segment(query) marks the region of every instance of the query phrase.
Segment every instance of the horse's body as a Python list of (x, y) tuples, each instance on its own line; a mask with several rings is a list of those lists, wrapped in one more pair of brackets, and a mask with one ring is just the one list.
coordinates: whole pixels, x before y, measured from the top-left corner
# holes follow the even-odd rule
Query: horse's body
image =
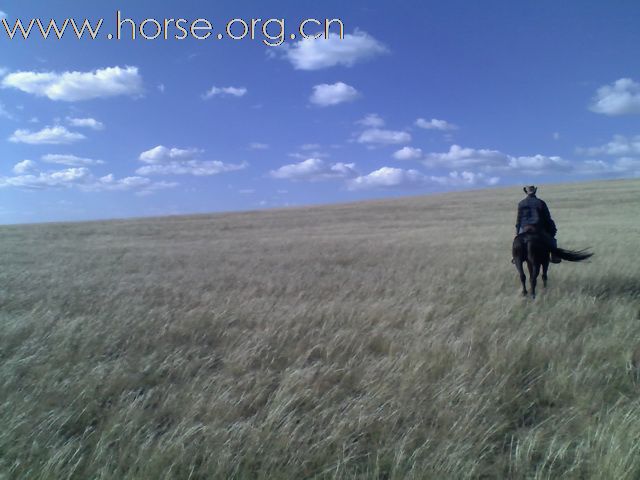
[(516, 236), (513, 242), (512, 253), (513, 261), (519, 274), (522, 285), (522, 294), (527, 296), (526, 281), (523, 265), (525, 261), (528, 267), (532, 297), (535, 298), (536, 291), (537, 278), (542, 268), (542, 276), (543, 286), (547, 287), (547, 275), (549, 264), (550, 253), (553, 253), (563, 260), (574, 262), (578, 262), (589, 258), (594, 254), (583, 251), (574, 251), (558, 248), (553, 246), (548, 238), (543, 234), (538, 232), (533, 228), (527, 228), (525, 232)]

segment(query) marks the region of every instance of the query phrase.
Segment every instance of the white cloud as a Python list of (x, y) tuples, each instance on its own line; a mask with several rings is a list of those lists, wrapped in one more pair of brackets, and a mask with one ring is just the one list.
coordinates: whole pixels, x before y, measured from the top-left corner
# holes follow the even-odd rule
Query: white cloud
[(587, 175), (629, 175), (640, 176), (640, 158), (626, 157), (622, 157), (613, 161), (593, 160), (589, 160), (582, 163), (577, 166), (577, 172)]
[(548, 156), (537, 154), (538, 155), (530, 156), (510, 157), (509, 164), (509, 168), (528, 174), (544, 173), (552, 171), (568, 171), (572, 169), (571, 163), (558, 156)]
[(90, 176), (89, 170), (85, 168), (69, 168), (61, 170), (49, 172), (39, 172), (36, 174), (24, 174), (11, 177), (0, 177), (0, 187), (13, 187), (33, 189), (51, 188), (70, 187), (80, 182), (88, 180)]
[(384, 127), (385, 123), (384, 119), (377, 114), (368, 114), (362, 119), (356, 122), (356, 123), (365, 127), (372, 128), (379, 128)]
[(390, 188), (409, 187), (422, 186), (428, 182), (428, 177), (416, 170), (412, 169), (408, 170), (390, 167), (383, 167), (366, 175), (355, 178), (348, 182), (348, 188), (352, 190), (384, 188)]
[(335, 179), (348, 178), (357, 176), (354, 164), (337, 163), (331, 164), (326, 163), (320, 159), (314, 158), (310, 158), (299, 163), (285, 165), (276, 170), (270, 171), (270, 176), (277, 179), (300, 180), (314, 181)]
[(509, 156), (496, 150), (482, 149), (464, 148), (458, 145), (452, 145), (448, 152), (440, 153), (429, 153), (424, 158), (425, 165), (432, 167), (446, 167), (456, 170), (470, 168), (480, 168), (489, 169), (505, 167), (509, 165)]
[(7, 14), (3, 11), (0, 11), (0, 21), (7, 18)]
[(400, 131), (386, 130), (375, 128), (369, 129), (362, 132), (357, 139), (357, 143), (370, 144), (399, 144), (411, 142), (411, 136), (408, 132)]
[(120, 179), (116, 179), (113, 174), (108, 174), (108, 175), (98, 178), (96, 182), (88, 187), (90, 189), (117, 190), (124, 190), (146, 186), (151, 182), (148, 178), (133, 176)]
[(615, 173), (631, 173), (636, 176), (640, 176), (640, 158), (623, 157), (616, 160), (610, 164), (610, 169)]
[(622, 135), (614, 135), (613, 139), (606, 144), (598, 147), (582, 148), (577, 149), (578, 153), (590, 155), (602, 155), (600, 154), (616, 156), (617, 155), (625, 156), (632, 155), (640, 155), (640, 135), (629, 137)]
[(55, 126), (53, 127), (46, 127), (39, 131), (35, 132), (31, 132), (30, 130), (22, 129), (17, 130), (9, 137), (9, 141), (16, 143), (37, 144), (69, 144), (83, 139), (86, 137), (80, 133), (72, 132), (61, 126)]
[(619, 157), (612, 160), (606, 160), (600, 159), (588, 160), (575, 165), (575, 170), (579, 173), (587, 175), (627, 175), (640, 176), (640, 135), (630, 136), (618, 135), (614, 135), (610, 141), (603, 145), (587, 148), (578, 148), (577, 153), (594, 156)]
[(162, 83), (161, 83), (157, 85), (157, 88), (160, 93), (165, 93), (166, 88), (164, 84)]
[(203, 96), (204, 99), (210, 99), (216, 96), (229, 96), (240, 97), (245, 96), (248, 90), (243, 87), (220, 87), (212, 86)]
[(7, 88), (15, 88), (24, 92), (58, 101), (67, 101), (71, 102), (124, 95), (138, 95), (142, 93), (142, 80), (137, 67), (112, 67), (86, 72), (65, 72), (61, 73), (47, 72), (42, 73), (27, 71), (16, 72), (8, 75), (2, 80), (2, 87)]
[(338, 82), (334, 84), (322, 84), (314, 86), (312, 95), (310, 97), (310, 102), (315, 105), (323, 107), (338, 105), (338, 104), (346, 102), (353, 101), (359, 97), (359, 92), (353, 87), (342, 82)]
[(147, 151), (140, 153), (139, 160), (145, 163), (151, 164), (155, 164), (170, 161), (192, 159), (201, 153), (201, 150), (192, 148), (188, 149), (169, 148), (159, 145)]
[(23, 160), (15, 165), (13, 168), (13, 172), (20, 175), (24, 174), (28, 172), (36, 169), (36, 163), (30, 160)]
[(398, 160), (415, 160), (421, 158), (423, 155), (422, 149), (418, 148), (410, 147), (406, 146), (399, 150), (394, 153), (393, 157)]
[(247, 167), (247, 163), (237, 164), (224, 163), (220, 161), (204, 161), (196, 158), (203, 152), (197, 149), (188, 149), (170, 148), (160, 145), (140, 154), (139, 160), (147, 164), (135, 170), (138, 175), (183, 175), (206, 176), (214, 175), (226, 172), (241, 170)]
[[(352, 167), (347, 175), (334, 175), (333, 178), (345, 178), (348, 189), (396, 188), (440, 186), (455, 187), (464, 187), (484, 185), (497, 185), (500, 181), (500, 176), (521, 174), (530, 175), (569, 173), (583, 175), (631, 175), (640, 176), (640, 136), (630, 138), (618, 135), (606, 145), (584, 150), (591, 155), (603, 154), (620, 156), (615, 161), (591, 160), (584, 162), (570, 161), (559, 156), (537, 154), (533, 155), (513, 156), (496, 150), (467, 148), (453, 144), (446, 153), (425, 153), (419, 148), (406, 146), (395, 152), (392, 156), (399, 160), (418, 160), (430, 168), (444, 169), (450, 173), (442, 175), (428, 175), (417, 170), (383, 167), (366, 175), (357, 175)], [(302, 179), (321, 178), (328, 166), (316, 157), (297, 164), (287, 165), (270, 174), (277, 178), (287, 178)], [(397, 140), (398, 135), (380, 134), (379, 129), (369, 129), (364, 137), (357, 140), (364, 143), (371, 142), (374, 137), (378, 142), (387, 143)], [(394, 132), (400, 134), (407, 132)]]
[(179, 184), (172, 182), (154, 182), (147, 178), (135, 176), (117, 179), (111, 174), (97, 178), (85, 167), (73, 167), (59, 170), (47, 171), (37, 171), (35, 162), (27, 160), (14, 165), (14, 172), (18, 175), (7, 177), (0, 177), (0, 188), (12, 187), (26, 189), (43, 189), (76, 188), (83, 191), (97, 192), (104, 191), (122, 191), (135, 190), (138, 195), (146, 195), (160, 189), (173, 188)]
[(246, 164), (229, 164), (218, 161), (210, 161), (188, 160), (190, 161), (172, 162), (165, 164), (146, 165), (137, 169), (136, 173), (140, 175), (182, 175), (209, 176), (227, 172), (241, 170), (246, 168)]
[(251, 144), (250, 142), (249, 149), (252, 150), (265, 150), (269, 149), (269, 145), (265, 143), (256, 142), (252, 142)]
[(292, 157), (297, 159), (304, 160), (311, 158), (325, 158), (330, 156), (330, 155), (320, 150), (321, 145), (317, 144), (305, 144), (300, 147), (300, 151), (298, 152), (289, 153), (288, 156)]
[(0, 105), (0, 118), (5, 118), (10, 120), (14, 118), (13, 117), (10, 113), (4, 106), (1, 102)]
[(615, 173), (631, 173), (636, 176), (640, 176), (640, 158), (636, 158), (622, 157), (612, 162), (610, 168)]
[(318, 150), (320, 148), (320, 144), (311, 143), (307, 143), (300, 146), (300, 149), (304, 151), (314, 150)]
[(104, 164), (104, 161), (87, 158), (78, 157), (74, 155), (66, 154), (47, 154), (42, 157), (42, 161), (48, 163), (64, 165), (69, 166), (84, 166)]
[(482, 173), (478, 173), (467, 171), (457, 172), (459, 171), (451, 171), (448, 176), (433, 176), (429, 178), (434, 182), (446, 186), (474, 186), (482, 184), (492, 186), (498, 184), (500, 179), (499, 177), (488, 177)]
[(622, 78), (609, 85), (602, 86), (598, 89), (589, 109), (594, 112), (612, 116), (631, 114), (640, 114), (640, 83), (636, 82), (629, 78)]
[(145, 196), (150, 195), (159, 190), (163, 190), (168, 189), (175, 188), (181, 184), (177, 182), (156, 181), (158, 182), (151, 182), (148, 184), (143, 186), (140, 190), (136, 192), (136, 195), (141, 196)]
[(89, 128), (95, 130), (103, 130), (105, 125), (101, 122), (92, 118), (73, 118), (67, 117), (67, 120), (70, 125), (76, 127), (84, 127)]
[(495, 185), (501, 180), (497, 177), (489, 177), (481, 173), (476, 173), (468, 171), (452, 171), (446, 176), (429, 176), (413, 169), (404, 169), (389, 167), (383, 167), (367, 175), (358, 177), (348, 182), (347, 186), (351, 190), (389, 188), (408, 188), (438, 186), (461, 187), (466, 187), (480, 185)]
[(427, 120), (423, 118), (418, 118), (414, 124), (420, 128), (427, 129), (431, 129), (443, 131), (448, 131), (455, 130), (459, 127), (444, 120), (435, 119)]
[(81, 187), (85, 191), (119, 191), (138, 190), (137, 195), (148, 195), (158, 190), (174, 188), (180, 184), (175, 182), (154, 182), (149, 179), (144, 177), (134, 176), (116, 179), (113, 174), (109, 174)]
[(454, 171), (466, 171), (470, 169), (479, 170), (485, 172), (516, 172), (530, 174), (539, 174), (553, 172), (567, 172), (573, 169), (572, 163), (558, 156), (550, 156), (538, 154), (531, 156), (512, 156), (496, 150), (484, 149), (465, 148), (458, 145), (452, 145), (447, 153), (429, 153), (423, 157), (423, 163), (429, 167), (438, 167), (450, 169)]
[(296, 70), (317, 70), (332, 67), (339, 65), (350, 67), (360, 62), (388, 52), (385, 46), (370, 35), (364, 32), (356, 30), (353, 34), (345, 34), (343, 40), (336, 36), (331, 36), (327, 39), (302, 39), (291, 46), (287, 45), (282, 45), (283, 58), (287, 59)]

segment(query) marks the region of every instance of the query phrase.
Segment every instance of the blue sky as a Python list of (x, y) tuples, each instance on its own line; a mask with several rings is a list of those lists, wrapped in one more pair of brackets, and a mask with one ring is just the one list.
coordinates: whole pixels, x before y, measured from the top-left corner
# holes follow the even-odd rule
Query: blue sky
[[(0, 23), (0, 223), (76, 220), (269, 208), (412, 195), (462, 189), (640, 176), (640, 64), (638, 60), (640, 5), (634, 1), (446, 1), (322, 1), (226, 2), (182, 1), (92, 2), (48, 1), (0, 2), (0, 16), (12, 27), (16, 20), (87, 18), (93, 23), (105, 18), (97, 40), (77, 40), (70, 29), (61, 40), (40, 38), (36, 30), (28, 40), (9, 39)], [(343, 20), (345, 37), (314, 40), (289, 39), (277, 47), (265, 46), (260, 31), (255, 40), (197, 39), (169, 40), (109, 40), (118, 10), (138, 23), (147, 18), (209, 19), (217, 35), (232, 18), (284, 19), (288, 36), (306, 18)]]

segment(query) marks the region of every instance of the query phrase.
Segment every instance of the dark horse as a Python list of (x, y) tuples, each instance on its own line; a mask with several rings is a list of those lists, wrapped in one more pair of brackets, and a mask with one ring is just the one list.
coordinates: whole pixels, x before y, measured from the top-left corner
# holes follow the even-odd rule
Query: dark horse
[(524, 233), (517, 235), (514, 240), (512, 250), (513, 261), (519, 274), (522, 285), (522, 294), (527, 296), (526, 282), (526, 278), (522, 264), (526, 261), (529, 273), (532, 297), (535, 298), (536, 294), (536, 290), (537, 278), (542, 266), (542, 277), (543, 285), (546, 289), (547, 283), (547, 273), (549, 265), (549, 257), (552, 252), (563, 260), (574, 262), (578, 262), (590, 258), (593, 254), (584, 250), (576, 251), (562, 249), (553, 246), (549, 238), (542, 233), (537, 232), (535, 228), (531, 226), (527, 226)]

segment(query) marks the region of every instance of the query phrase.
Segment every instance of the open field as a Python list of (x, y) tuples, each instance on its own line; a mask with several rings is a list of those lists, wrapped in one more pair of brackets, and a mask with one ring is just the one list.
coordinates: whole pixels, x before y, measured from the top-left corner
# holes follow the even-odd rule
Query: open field
[(519, 188), (289, 210), (104, 222), (0, 227), (0, 479), (329, 478), (560, 478), (637, 479), (640, 472), (640, 180), (541, 187), (558, 227), (559, 246), (572, 249), (592, 247), (596, 255), (589, 263), (551, 265), (548, 288), (534, 301), (519, 296), (519, 280), (509, 259)]

